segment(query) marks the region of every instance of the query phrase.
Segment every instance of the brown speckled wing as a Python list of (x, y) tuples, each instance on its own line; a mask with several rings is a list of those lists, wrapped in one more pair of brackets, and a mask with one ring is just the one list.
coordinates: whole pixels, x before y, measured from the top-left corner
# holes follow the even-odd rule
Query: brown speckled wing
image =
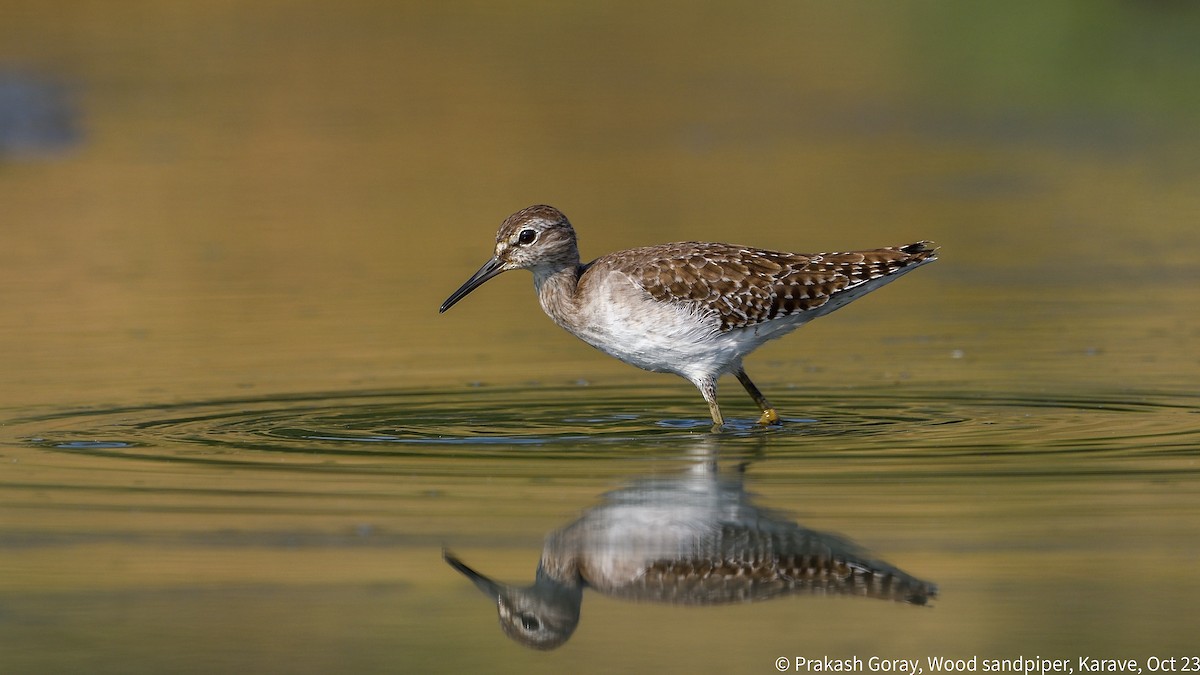
[(622, 263), (657, 301), (687, 304), (702, 312), (717, 314), (723, 331), (748, 327), (782, 317), (817, 309), (839, 294), (937, 256), (931, 242), (920, 242), (906, 246), (843, 253), (795, 254), (713, 243), (683, 242), (627, 251), (634, 256)]
[(787, 532), (766, 532), (751, 528), (725, 526), (706, 548), (702, 546), (687, 559), (660, 559), (649, 564), (640, 576), (628, 585), (612, 592), (614, 596), (637, 600), (699, 605), (757, 601), (782, 596), (808, 593), (828, 595), (851, 595), (924, 605), (938, 594), (936, 585), (913, 577), (884, 562), (872, 560), (856, 550), (837, 551), (833, 548), (841, 545), (826, 537), (803, 529)]

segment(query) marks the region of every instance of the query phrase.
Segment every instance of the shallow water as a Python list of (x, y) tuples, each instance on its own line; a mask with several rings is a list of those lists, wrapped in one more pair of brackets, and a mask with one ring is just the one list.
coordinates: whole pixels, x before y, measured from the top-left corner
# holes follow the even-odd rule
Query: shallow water
[[(1195, 528), (1200, 521), (1200, 449), (1196, 397), (1158, 393), (1048, 397), (917, 390), (813, 391), (778, 398), (780, 407), (807, 411), (778, 429), (761, 429), (744, 420), (724, 434), (710, 434), (703, 418), (669, 414), (701, 405), (665, 388), (576, 386), (314, 394), (52, 412), (13, 420), (5, 429), (20, 438), (5, 449), (5, 657), (16, 670), (85, 667), (99, 672), (170, 668), (199, 672), (244, 667), (313, 672), (336, 666), (371, 669), (485, 667), (555, 669), (563, 662), (504, 644), (491, 603), (441, 561), (443, 546), (501, 581), (530, 584), (544, 537), (603, 501), (604, 493), (647, 479), (672, 479), (714, 461), (723, 473), (745, 470), (745, 490), (802, 526), (845, 536), (894, 566), (938, 584), (940, 594), (925, 608), (817, 595), (722, 607), (689, 607), (622, 602), (585, 590), (580, 627), (561, 652), (566, 661), (603, 661), (620, 644), (622, 662), (644, 667), (769, 667), (776, 657), (820, 653), (924, 659), (926, 655), (1071, 658), (1089, 654), (1187, 653), (1195, 639), (1188, 609), (1197, 592)], [(49, 653), (21, 647), (50, 634), (72, 646)], [(196, 640), (221, 648), (193, 651)]]
[[(0, 673), (613, 671), (774, 672), (777, 657), (919, 659), (930, 657), (1031, 658), (1135, 658), (1194, 656), (1200, 551), (1200, 283), (1195, 216), (1200, 210), (1195, 10), (1182, 6), (1090, 3), (1071, 12), (1033, 3), (1011, 13), (950, 3), (788, 4), (684, 13), (665, 7), (355, 3), (351, 6), (121, 2), (66, 13), (19, 2), (0, 19), (0, 69), (43, 93), (0, 100), (9, 120), (69, 121), (69, 132), (0, 157), (3, 250), (0, 291)], [(753, 404), (730, 378), (719, 394), (730, 428), (713, 435), (701, 396), (683, 379), (638, 372), (575, 341), (542, 316), (523, 273), (495, 279), (440, 317), (436, 307), (488, 256), (494, 228), (508, 212), (541, 200), (563, 207), (578, 228), (584, 255), (669, 240), (714, 239), (802, 251), (939, 241), (941, 260), (753, 354), (745, 365), (786, 423), (760, 429)], [(554, 652), (526, 650), (500, 632), (495, 603), (444, 560), (444, 549), (496, 581), (532, 584), (547, 537), (579, 523), (618, 523), (636, 537), (720, 528), (743, 533), (756, 527), (819, 534), (860, 558), (791, 577), (787, 597), (709, 606), (637, 601), (584, 589), (577, 630)], [(925, 606), (843, 595), (871, 595), (892, 567), (938, 587)], [(592, 547), (614, 557), (632, 552), (620, 541)]]

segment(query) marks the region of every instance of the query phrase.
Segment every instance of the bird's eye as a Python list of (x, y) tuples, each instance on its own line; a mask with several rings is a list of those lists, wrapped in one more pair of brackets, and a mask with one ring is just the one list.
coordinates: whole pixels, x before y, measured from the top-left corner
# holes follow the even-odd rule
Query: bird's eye
[(521, 231), (518, 237), (518, 244), (525, 245), (532, 243), (537, 238), (537, 232), (532, 229), (526, 229)]
[(541, 629), (541, 622), (537, 617), (531, 614), (520, 614), (519, 619), (524, 629), (528, 631), (535, 631)]

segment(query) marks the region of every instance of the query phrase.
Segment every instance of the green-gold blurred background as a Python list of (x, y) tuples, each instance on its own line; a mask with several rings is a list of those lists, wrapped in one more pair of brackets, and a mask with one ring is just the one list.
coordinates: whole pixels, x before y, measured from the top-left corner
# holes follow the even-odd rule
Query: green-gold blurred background
[[(936, 322), (962, 293), (1033, 322), (1056, 320), (1013, 305), (1067, 294), (1085, 304), (1130, 291), (1132, 303), (1154, 303), (1195, 283), (1196, 218), (1200, 213), (1200, 8), (1185, 2), (940, 3), (936, 2), (605, 3), (7, 2), (0, 9), (0, 74), (51, 81), (74, 110), (75, 143), (43, 152), (0, 151), (0, 183), (6, 264), (0, 267), (1, 343), (5, 403), (76, 403), (208, 394), (249, 383), (273, 391), (374, 380), (382, 385), (464, 381), (484, 357), (526, 367), (503, 338), (529, 323), (549, 332), (524, 282), (505, 278), (443, 318), (435, 308), (488, 255), (495, 226), (512, 211), (538, 201), (557, 205), (574, 219), (585, 258), (627, 246), (687, 239), (722, 240), (801, 251), (872, 247), (930, 237), (945, 246), (943, 265), (904, 281), (927, 305), (920, 318)], [(538, 344), (539, 355), (576, 360), (577, 346), (564, 339)], [(626, 367), (596, 358), (586, 367), (623, 374)], [(480, 340), (481, 322), (503, 339)], [(1002, 357), (996, 367), (1022, 367)]]

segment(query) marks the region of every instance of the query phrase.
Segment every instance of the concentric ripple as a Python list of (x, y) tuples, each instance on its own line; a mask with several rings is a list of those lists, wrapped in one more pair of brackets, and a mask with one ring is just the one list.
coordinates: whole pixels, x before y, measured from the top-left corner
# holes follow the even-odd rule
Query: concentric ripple
[[(28, 443), (54, 451), (125, 457), (182, 459), (218, 455), (225, 461), (264, 461), (264, 453), (311, 457), (315, 461), (356, 457), (418, 456), (497, 456), (515, 452), (559, 456), (638, 455), (676, 448), (712, 436), (708, 419), (693, 416), (702, 409), (686, 390), (592, 387), (473, 388), (452, 391), (324, 393), (56, 412), (27, 417), (7, 425)], [(985, 457), (1064, 453), (1093, 455), (1198, 457), (1200, 450), (1200, 411), (1196, 398), (1175, 394), (1037, 397), (904, 390), (806, 391), (801, 395), (776, 397), (781, 411), (802, 411), (807, 416), (786, 418), (783, 427), (764, 429), (754, 424), (748, 410), (729, 406), (734, 422), (719, 437), (769, 446), (770, 456), (933, 457)]]

